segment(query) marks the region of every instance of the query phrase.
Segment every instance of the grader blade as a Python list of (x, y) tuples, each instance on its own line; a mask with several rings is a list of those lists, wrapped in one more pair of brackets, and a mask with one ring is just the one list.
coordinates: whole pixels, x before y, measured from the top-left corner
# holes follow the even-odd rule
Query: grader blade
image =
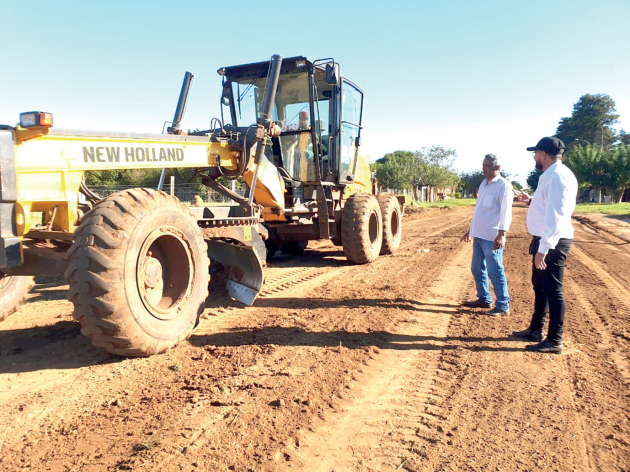
[(227, 280), (226, 286), (229, 296), (246, 305), (251, 306), (256, 299), (261, 289), (264, 282), (263, 265), (257, 253), (252, 247), (246, 246), (241, 246), (221, 241), (207, 241), (208, 247), (208, 254), (211, 260), (219, 263), (223, 265)]

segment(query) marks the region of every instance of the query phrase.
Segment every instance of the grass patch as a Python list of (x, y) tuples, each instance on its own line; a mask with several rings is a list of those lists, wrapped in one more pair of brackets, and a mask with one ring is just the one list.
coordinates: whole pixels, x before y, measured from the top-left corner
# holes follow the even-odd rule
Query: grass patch
[(613, 215), (630, 215), (630, 203), (626, 202), (621, 203), (581, 203), (576, 205), (575, 213), (601, 213)]
[(412, 202), (410, 206), (418, 208), (456, 208), (470, 206), (475, 206), (477, 199), (473, 198), (467, 198), (465, 199), (452, 199), (440, 201), (430, 202)]

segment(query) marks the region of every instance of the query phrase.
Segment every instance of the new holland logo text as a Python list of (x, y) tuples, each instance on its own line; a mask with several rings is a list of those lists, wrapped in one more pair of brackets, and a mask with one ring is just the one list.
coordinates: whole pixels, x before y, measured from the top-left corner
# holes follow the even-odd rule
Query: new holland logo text
[(85, 163), (94, 163), (98, 162), (102, 163), (113, 162), (130, 162), (153, 162), (184, 161), (184, 150), (180, 148), (165, 148), (153, 149), (142, 147), (125, 147), (121, 149), (120, 147), (103, 147), (83, 146), (83, 155)]

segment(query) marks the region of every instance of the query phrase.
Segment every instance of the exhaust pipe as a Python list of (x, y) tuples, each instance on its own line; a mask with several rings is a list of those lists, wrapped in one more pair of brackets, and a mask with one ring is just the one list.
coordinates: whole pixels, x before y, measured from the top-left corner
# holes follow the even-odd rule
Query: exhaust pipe
[[(194, 76), (195, 75), (188, 71), (185, 74), (182, 86), (180, 93), (176, 110), (172, 124), (172, 126), (167, 128), (167, 133), (176, 135), (181, 134), (179, 127), (184, 114)], [(164, 168), (161, 173), (157, 189), (161, 191), (163, 188), (166, 175), (166, 168)]]
[(173, 121), (172, 126), (167, 129), (168, 134), (180, 134), (180, 124), (183, 117), (188, 100), (191, 85), (195, 75), (187, 71), (185, 74), (176, 110)]

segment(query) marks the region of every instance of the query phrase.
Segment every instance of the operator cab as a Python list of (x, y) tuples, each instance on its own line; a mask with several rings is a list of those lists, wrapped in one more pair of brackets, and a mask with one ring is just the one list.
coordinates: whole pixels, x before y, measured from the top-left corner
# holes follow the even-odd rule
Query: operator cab
[[(281, 136), (272, 138), (272, 145), (266, 148), (266, 158), (278, 167), (288, 187), (296, 189), (306, 185), (327, 182), (331, 184), (346, 185), (354, 181), (360, 139), (363, 99), (363, 92), (355, 85), (346, 79), (340, 78), (338, 65), (331, 59), (312, 61), (304, 57), (294, 57), (283, 60), (271, 118), (282, 128)], [(233, 126), (241, 128), (249, 126), (257, 122), (261, 115), (270, 66), (269, 61), (224, 68), (217, 71), (224, 77), (222, 103), (222, 108), (227, 107)]]

